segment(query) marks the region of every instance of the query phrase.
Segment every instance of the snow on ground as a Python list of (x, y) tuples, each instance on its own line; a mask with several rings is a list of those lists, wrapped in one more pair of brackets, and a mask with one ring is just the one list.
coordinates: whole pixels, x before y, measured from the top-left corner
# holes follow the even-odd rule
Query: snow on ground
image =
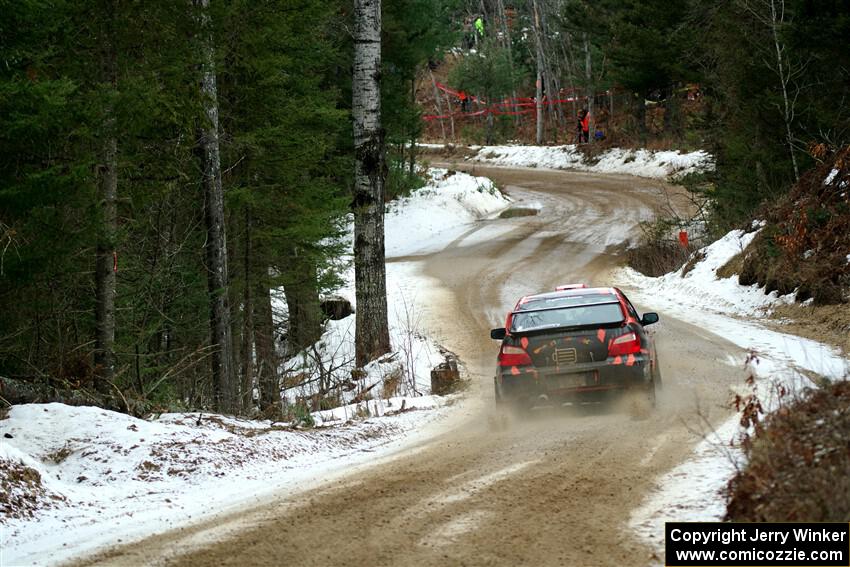
[(469, 224), (479, 219), (488, 217), (503, 210), (510, 204), (510, 200), (500, 192), (488, 178), (435, 168), (430, 170), (431, 182), (408, 197), (389, 203), (385, 221), (386, 239), (386, 253), (389, 258), (430, 253), (441, 249), (468, 230)]
[(749, 286), (741, 286), (737, 276), (729, 278), (717, 278), (716, 271), (748, 246), (758, 233), (759, 229), (748, 232), (737, 230), (732, 231), (697, 253), (705, 257), (689, 270), (685, 267), (657, 278), (647, 278), (629, 268), (623, 270), (623, 279), (638, 288), (648, 296), (660, 297), (663, 301), (667, 299), (675, 306), (706, 309), (716, 313), (735, 316), (760, 317), (768, 314), (772, 306), (781, 303), (790, 303), (794, 301), (793, 295), (779, 297), (776, 292), (765, 294), (764, 290), (757, 285)]
[(704, 151), (685, 153), (674, 151), (633, 150), (616, 148), (607, 150), (595, 158), (588, 158), (578, 150), (576, 145), (548, 146), (529, 146), (507, 145), (469, 148), (478, 152), (474, 155), (466, 159), (506, 167), (524, 167), (554, 169), (572, 169), (600, 173), (626, 174), (642, 177), (665, 179), (714, 169), (714, 161), (710, 154)]
[[(739, 443), (743, 432), (737, 414), (713, 430), (707, 430), (687, 460), (656, 480), (657, 488), (639, 508), (634, 511), (629, 520), (630, 527), (662, 558), (664, 549), (664, 522), (715, 522), (723, 520), (726, 510), (726, 502), (723, 492), (728, 482), (745, 462)], [(778, 399), (777, 392), (780, 387), (786, 388), (792, 395), (811, 385), (809, 379), (784, 361), (779, 361), (769, 356), (760, 355), (748, 368), (756, 378), (755, 392), (768, 412), (777, 407)], [(745, 395), (753, 392), (743, 390), (735, 393)], [(705, 428), (705, 424), (696, 426)]]
[[(684, 268), (657, 278), (646, 277), (629, 268), (622, 269), (617, 276), (618, 284), (630, 290), (629, 296), (637, 302), (685, 320), (699, 321), (700, 325), (757, 355), (757, 362), (750, 364), (749, 369), (757, 377), (756, 390), (768, 409), (776, 403), (776, 390), (781, 386), (794, 393), (811, 384), (805, 373), (815, 373), (829, 379), (850, 378), (850, 361), (835, 348), (810, 340), (774, 331), (759, 323), (758, 319), (766, 317), (774, 305), (794, 300), (791, 296), (778, 297), (775, 293), (767, 294), (757, 286), (741, 286), (737, 277), (719, 278), (714, 272), (750, 243), (761, 227), (757, 223), (752, 232), (735, 230), (699, 252), (705, 256), (688, 271)], [(735, 444), (741, 433), (737, 416), (733, 416), (698, 444), (691, 459), (677, 467), (658, 480), (659, 489), (631, 516), (630, 526), (662, 556), (665, 521), (720, 521), (725, 513), (725, 501), (721, 493), (743, 458)]]
[(746, 349), (750, 349), (783, 363), (830, 378), (843, 378), (850, 372), (849, 361), (834, 348), (815, 341), (771, 330), (758, 323), (758, 319), (766, 317), (773, 306), (794, 301), (792, 296), (779, 296), (774, 292), (766, 295), (760, 286), (741, 286), (736, 275), (730, 278), (719, 278), (714, 272), (747, 246), (757, 234), (757, 230), (747, 233), (736, 229), (699, 252), (706, 256), (689, 271), (684, 268), (657, 278), (648, 278), (629, 268), (620, 271), (618, 278), (620, 284), (631, 289), (637, 301), (674, 315), (684, 320), (698, 320), (711, 331)]
[[(344, 402), (352, 402), (368, 390), (370, 397), (379, 398), (399, 392), (412, 396), (430, 392), (430, 370), (445, 360), (445, 353), (437, 342), (423, 334), (422, 321), (428, 302), (418, 295), (433, 286), (418, 270), (414, 256), (433, 253), (462, 238), (465, 245), (469, 245), (479, 238), (486, 238), (488, 233), (467, 235), (478, 220), (497, 214), (511, 204), (511, 200), (500, 192), (489, 179), (443, 169), (429, 169), (429, 183), (409, 195), (389, 204), (385, 220), (388, 311), (391, 341), (396, 351), (368, 365), (365, 369), (368, 375), (340, 392)], [(285, 370), (291, 374), (314, 375), (319, 364), (328, 371), (331, 380), (338, 383), (348, 381), (354, 366), (354, 316), (337, 321), (330, 321), (316, 351), (304, 351), (287, 362)], [(347, 284), (336, 293), (349, 300), (356, 309), (353, 268), (349, 268), (345, 278)], [(288, 390), (287, 395), (290, 400), (311, 395), (316, 390), (314, 383)], [(275, 303), (275, 310), (286, 308), (281, 297)]]
[[(165, 414), (147, 421), (94, 407), (74, 407), (61, 404), (32, 404), (12, 407), (7, 419), (0, 421), (0, 432), (5, 436), (0, 447), (0, 462), (20, 463), (37, 473), (44, 493), (38, 498), (50, 506), (39, 505), (24, 515), (0, 507), (0, 565), (53, 564), (108, 544), (137, 539), (243, 505), (265, 501), (266, 496), (285, 488), (303, 487), (333, 471), (374, 460), (378, 449), (384, 453), (411, 441), (426, 424), (446, 417), (447, 409), (425, 412), (444, 405), (430, 396), (418, 398), (397, 398), (369, 404), (369, 411), (383, 416), (369, 419), (362, 403), (359, 407), (361, 418), (344, 426), (299, 430), (284, 424), (236, 419), (212, 414)], [(338, 408), (336, 418), (323, 412), (324, 421), (341, 424), (346, 411), (351, 419), (359, 408)]]
[[(290, 375), (304, 374), (308, 376), (315, 376), (321, 363), (331, 383), (349, 383), (339, 391), (343, 402), (350, 403), (367, 395), (373, 399), (400, 394), (419, 395), (430, 392), (430, 370), (446, 359), (443, 350), (436, 341), (424, 334), (421, 321), (423, 297), (419, 297), (417, 290), (428, 289), (414, 262), (387, 263), (388, 316), (391, 342), (396, 350), (365, 366), (366, 376), (359, 380), (351, 381), (351, 371), (354, 367), (354, 348), (355, 316), (350, 316), (341, 320), (328, 322), (321, 340), (315, 345), (316, 349), (303, 351), (286, 362), (283, 370)], [(299, 398), (305, 398), (315, 393), (317, 384), (310, 383), (285, 391), (288, 400), (293, 403)], [(355, 304), (352, 267), (347, 275), (348, 284), (336, 293)]]
[(835, 168), (834, 169), (833, 168), (825, 179), (823, 183), (824, 186), (829, 185), (830, 185), (835, 178), (840, 172), (840, 170)]
[[(387, 264), (388, 303), (392, 342), (397, 351), (366, 367), (367, 376), (341, 395), (342, 407), (311, 414), (317, 427), (303, 430), (291, 424), (241, 420), (213, 414), (165, 414), (145, 421), (99, 408), (46, 404), (14, 406), (0, 426), (0, 565), (52, 564), (117, 542), (133, 540), (257, 502), (282, 489), (302, 489), (341, 470), (375, 461), (428, 434), (428, 427), (450, 417), (446, 399), (430, 395), (430, 369), (445, 358), (436, 341), (425, 335), (420, 320), (427, 307), (427, 299), (416, 294), (432, 285), (412, 261), (394, 261)], [(390, 207), (386, 219), (387, 256), (403, 256), (440, 250), (471, 229), (473, 221), (497, 213), (511, 203), (487, 179), (433, 169), (428, 185)], [(286, 372), (314, 371), (318, 359), (340, 382), (352, 376), (354, 316), (330, 323), (317, 348), (318, 358), (304, 354), (286, 363)], [(348, 271), (348, 284), (339, 292), (354, 303), (353, 272)], [(289, 399), (315, 391), (307, 387), (289, 392)]]
[[(16, 406), (0, 422), (0, 534), (0, 565), (54, 563), (115, 542), (119, 536), (125, 542), (258, 501), (279, 490), (302, 488), (341, 469), (364, 464), (415, 440), (425, 427), (448, 417), (443, 400), (433, 396), (393, 397), (386, 380), (401, 380), (392, 388), (412, 394), (428, 394), (430, 368), (444, 358), (437, 343), (423, 333), (420, 322), (428, 302), (416, 295), (431, 284), (418, 270), (414, 256), (440, 250), (451, 243), (486, 238), (486, 231), (471, 232), (474, 220), (493, 216), (511, 203), (485, 179), (433, 169), (430, 184), (390, 207), (386, 218), (387, 280), (391, 333), (396, 352), (370, 365), (361, 383), (341, 396), (344, 406), (312, 414), (317, 428), (303, 431), (288, 424), (239, 420), (211, 414), (168, 414), (146, 421), (100, 409), (56, 404)], [(686, 273), (682, 270), (652, 279), (625, 268), (617, 276), (635, 301), (686, 320), (698, 319), (713, 332), (758, 354), (759, 395), (768, 398), (773, 380), (797, 388), (805, 384), (804, 370), (835, 379), (850, 375), (848, 360), (826, 345), (773, 331), (757, 322), (775, 305), (791, 298), (764, 294), (760, 288), (740, 286), (736, 277), (721, 280), (714, 272), (751, 241), (756, 232), (734, 231), (701, 251), (705, 257)], [(629, 520), (633, 529), (661, 552), (664, 520), (718, 520), (725, 511), (720, 493), (742, 455), (729, 444), (740, 432), (736, 419), (730, 419), (698, 445), (692, 458), (658, 480), (659, 488)], [(578, 160), (574, 147), (534, 148), (504, 146), (481, 148), (476, 159), (508, 166), (567, 168), (660, 177), (711, 167), (711, 159), (703, 153), (609, 151), (593, 166)], [(351, 375), (354, 316), (331, 322), (316, 349), (324, 367), (336, 366), (335, 380)], [(315, 370), (316, 360), (305, 354), (288, 362), (287, 371)], [(354, 302), (352, 271), (340, 294)], [(368, 387), (371, 400), (352, 403)], [(290, 392), (292, 397), (311, 394), (308, 388)]]

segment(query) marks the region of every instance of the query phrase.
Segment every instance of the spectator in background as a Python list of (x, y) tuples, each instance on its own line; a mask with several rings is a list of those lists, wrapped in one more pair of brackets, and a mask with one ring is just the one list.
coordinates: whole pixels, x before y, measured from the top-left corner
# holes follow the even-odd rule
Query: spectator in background
[(469, 112), (469, 96), (463, 91), (458, 92), (458, 97), (460, 101), (461, 111), (464, 112)]
[(589, 142), (589, 128), (590, 124), (589, 121), (590, 117), (588, 109), (583, 109), (584, 114), (582, 122), (582, 132), (585, 143)]
[(589, 113), (587, 109), (583, 109), (578, 112), (576, 131), (576, 143), (587, 143), (589, 140)]
[(476, 46), (480, 45), (483, 40), (485, 31), (485, 26), (483, 18), (479, 15), (474, 22), (475, 34), (475, 38)]

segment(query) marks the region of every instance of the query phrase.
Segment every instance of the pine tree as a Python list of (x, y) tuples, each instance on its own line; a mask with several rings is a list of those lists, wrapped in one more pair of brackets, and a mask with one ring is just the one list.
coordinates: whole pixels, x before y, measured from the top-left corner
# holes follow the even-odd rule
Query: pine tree
[[(73, 342), (68, 328), (76, 324), (84, 334), (92, 330), (85, 314), (92, 303), (82, 303), (80, 320), (73, 323), (67, 315), (68, 301), (63, 298), (64, 293), (74, 295), (88, 285), (84, 278), (62, 276), (69, 273), (77, 274), (79, 250), (88, 244), (94, 220), (88, 207), (92, 195), (85, 183), (88, 173), (75, 154), (73, 142), (80, 109), (75, 103), (80, 87), (68, 74), (57, 72), (57, 56), (62, 50), (62, 31), (72, 24), (70, 9), (63, 3), (52, 5), (40, 2), (3, 2), (4, 17), (0, 23), (0, 51), (4, 60), (0, 70), (0, 220), (4, 227), (5, 248), (0, 273), (0, 294), (3, 304), (0, 313), (2, 374), (11, 377), (45, 373), (48, 369), (61, 371), (66, 363), (67, 345)], [(62, 282), (63, 294), (55, 290), (52, 282)]]
[(219, 115), (215, 58), (215, 46), (212, 34), (209, 0), (194, 0), (198, 29), (199, 84), (204, 111), (204, 118), (198, 129), (198, 147), (200, 158), (207, 234), (206, 255), (210, 301), (210, 311), (212, 377), (215, 409), (220, 411), (237, 414), (239, 406), (238, 390), (233, 368), (233, 349), (230, 310), (226, 289), (228, 285), (227, 248), (219, 141)]
[[(191, 281), (202, 261), (185, 246), (192, 231), (192, 212), (198, 201), (189, 202), (187, 188), (179, 183), (196, 167), (188, 165), (191, 146), (188, 125), (195, 121), (192, 101), (199, 98), (185, 78), (194, 71), (186, 47), (186, 5), (140, 5), (105, 1), (73, 3), (32, 1), (16, 4), (10, 24), (15, 33), (3, 33), (5, 53), (13, 53), (2, 76), (4, 131), (10, 135), (0, 143), (3, 160), (0, 211), (15, 235), (15, 254), (8, 256), (1, 281), (3, 329), (15, 330), (2, 339), (2, 374), (48, 377), (61, 388), (73, 383), (90, 387), (89, 378), (113, 365), (116, 388), (134, 390), (124, 397), (147, 397), (156, 384), (146, 383), (180, 360), (186, 363), (195, 349), (196, 290)], [(160, 223), (173, 216), (170, 226), (185, 227), (185, 235)], [(103, 353), (114, 362), (104, 365)]]
[(382, 10), (381, 113), (382, 125), (386, 132), (386, 141), (389, 158), (388, 196), (393, 197), (396, 183), (407, 160), (407, 174), (412, 174), (416, 148), (415, 143), (422, 131), (421, 110), (415, 100), (418, 77), (428, 62), (435, 63), (442, 55), (442, 49), (453, 44), (451, 0), (391, 0), (383, 3)]
[[(345, 144), (350, 143), (343, 110), (338, 108), (342, 97), (335, 73), (342, 60), (340, 40), (331, 33), (335, 16), (334, 5), (314, 0), (228, 1), (221, 17), (222, 59), (220, 70), (220, 99), (223, 128), (228, 134), (223, 147), (223, 160), (229, 164), (225, 180), (229, 207), (240, 212), (232, 218), (250, 218), (249, 222), (240, 221), (242, 246), (234, 248), (235, 266), (243, 267), (232, 272), (233, 297), (242, 297), (241, 304), (234, 303), (234, 313), (241, 316), (243, 362), (241, 371), (243, 390), (256, 382), (260, 388), (261, 405), (265, 407), (279, 403), (278, 372), (271, 290), (282, 285), (288, 310), (283, 334), (289, 355), (317, 341), (322, 333), (319, 294), (339, 283), (335, 263), (341, 251), (338, 241), (345, 212), (350, 160)], [(256, 349), (256, 369), (252, 370), (248, 352)]]
[(605, 13), (611, 22), (611, 45), (606, 51), (611, 59), (611, 73), (614, 80), (636, 95), (635, 116), (641, 141), (645, 143), (647, 136), (645, 101), (655, 92), (660, 96), (672, 96), (672, 84), (681, 80), (684, 72), (680, 63), (683, 59), (682, 36), (682, 27), (687, 11), (687, 0), (662, 1), (658, 0), (644, 1), (630, 0), (611, 4)]
[[(764, 201), (777, 199), (813, 162), (804, 150), (810, 145), (837, 148), (848, 142), (850, 118), (845, 105), (834, 104), (850, 95), (850, 68), (846, 37), (850, 29), (850, 9), (843, 3), (814, 3), (803, 1), (739, 0), (735, 2), (692, 3), (689, 24), (702, 30), (690, 52), (700, 71), (710, 118), (712, 151), (717, 158), (717, 168), (713, 176), (715, 219), (721, 231), (736, 226)], [(785, 12), (772, 12), (781, 6)]]

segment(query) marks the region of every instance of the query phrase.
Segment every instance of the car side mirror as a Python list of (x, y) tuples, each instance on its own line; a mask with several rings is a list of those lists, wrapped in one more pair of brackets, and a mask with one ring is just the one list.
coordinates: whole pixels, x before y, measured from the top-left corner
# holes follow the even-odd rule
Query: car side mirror
[(641, 320), (641, 326), (645, 326), (659, 322), (659, 317), (657, 313), (649, 312), (644, 314)]
[(491, 339), (500, 340), (504, 339), (507, 333), (505, 328), (498, 328), (494, 329), (491, 329), (490, 334)]

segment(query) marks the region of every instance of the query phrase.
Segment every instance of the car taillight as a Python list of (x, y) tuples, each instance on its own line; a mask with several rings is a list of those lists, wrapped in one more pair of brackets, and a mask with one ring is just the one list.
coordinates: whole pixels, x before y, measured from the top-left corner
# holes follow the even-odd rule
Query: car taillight
[(498, 358), (498, 364), (505, 367), (516, 366), (531, 365), (532, 361), (529, 355), (523, 348), (509, 345), (502, 345)]
[(616, 338), (609, 344), (608, 355), (611, 356), (617, 356), (640, 353), (641, 348), (641, 343), (639, 338), (636, 333), (630, 332)]

